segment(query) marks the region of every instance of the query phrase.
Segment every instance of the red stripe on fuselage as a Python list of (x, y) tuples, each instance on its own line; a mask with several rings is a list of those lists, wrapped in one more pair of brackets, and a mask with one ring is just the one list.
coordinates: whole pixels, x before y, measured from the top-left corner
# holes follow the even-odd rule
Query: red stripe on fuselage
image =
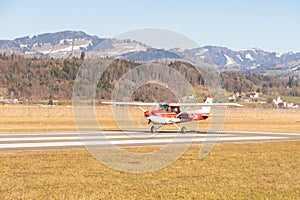
[(170, 118), (176, 117), (177, 113), (165, 111), (166, 110), (155, 110), (150, 113), (154, 116), (158, 116)]
[(186, 120), (204, 120), (208, 118), (208, 114), (204, 114), (192, 113), (184, 113), (181, 115), (181, 119)]
[[(209, 116), (209, 114), (207, 113), (200, 114), (196, 113), (183, 113), (177, 118), (181, 118), (183, 120), (206, 120)], [(177, 116), (177, 113), (167, 111), (163, 110), (153, 110), (152, 112), (151, 110), (151, 115), (154, 116), (158, 116), (170, 118), (173, 118)]]

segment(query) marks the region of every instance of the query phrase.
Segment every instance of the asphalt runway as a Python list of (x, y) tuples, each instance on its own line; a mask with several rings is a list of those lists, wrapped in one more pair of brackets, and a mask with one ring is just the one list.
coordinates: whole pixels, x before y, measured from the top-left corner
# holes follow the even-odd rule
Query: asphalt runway
[(46, 132), (0, 133), (0, 151), (13, 151), (36, 150), (66, 148), (83, 148), (86, 146), (101, 148), (108, 148), (116, 145), (122, 147), (166, 145), (167, 144), (171, 145), (190, 144), (201, 144), (206, 142), (215, 143), (239, 143), (264, 142), (300, 141), (300, 134), (290, 133), (253, 132), (229, 131), (218, 133), (199, 133), (189, 132), (185, 134), (178, 133), (175, 131), (163, 131), (153, 134), (147, 131), (87, 131), (79, 134), (76, 132)]

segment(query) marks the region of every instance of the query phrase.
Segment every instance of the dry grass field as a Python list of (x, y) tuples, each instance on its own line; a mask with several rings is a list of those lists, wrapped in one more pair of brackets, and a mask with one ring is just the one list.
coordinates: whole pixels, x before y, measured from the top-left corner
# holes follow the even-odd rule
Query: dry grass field
[[(0, 199), (300, 199), (300, 142), (276, 142), (274, 143), (227, 144), (218, 144), (207, 157), (200, 160), (198, 156), (200, 145), (194, 145), (173, 164), (158, 171), (142, 174), (132, 174), (116, 171), (107, 167), (98, 161), (84, 149), (76, 149), (10, 152), (0, 152)], [(0, 106), (0, 132), (27, 131), (75, 131), (72, 108), (64, 107), (18, 106), (14, 107), (8, 106)], [(227, 110), (224, 130), (265, 131), (290, 132), (300, 133), (300, 110), (276, 110), (241, 108)], [(108, 130), (117, 129), (116, 123), (112, 119), (111, 107), (103, 106), (96, 109), (98, 120), (102, 127)], [(143, 118), (140, 110), (132, 108), (131, 117), (138, 126), (146, 126), (146, 122)], [(155, 147), (137, 147), (129, 151), (141, 152), (150, 151)], [(207, 130), (210, 120), (201, 123), (201, 130)]]
[(300, 133), (300, 110), (298, 109), (253, 109), (249, 108), (249, 109), (242, 108), (240, 109), (228, 109), (225, 120), (224, 129), (227, 130), (236, 130), (236, 131), (240, 130), (245, 131), (280, 132)]
[[(132, 174), (115, 171), (107, 167), (99, 162), (83, 149), (51, 150), (23, 152), (0, 152), (0, 171), (1, 175), (0, 184), (0, 199), (7, 199), (300, 199), (300, 142), (290, 142), (288, 143), (266, 143), (244, 144), (227, 144), (217, 145), (209, 155), (203, 159), (198, 159), (199, 146), (193, 146), (179, 159), (169, 166), (158, 171), (142, 174)], [(141, 151), (146, 147), (141, 147)]]
[[(73, 112), (72, 107), (58, 106), (53, 107), (43, 106), (0, 106), (0, 132), (41, 131), (75, 131), (76, 127), (74, 123)], [(266, 131), (300, 133), (300, 109), (272, 109), (238, 108), (227, 108), (226, 113), (225, 122), (223, 126), (223, 130), (262, 131)], [(99, 106), (95, 110), (100, 125), (103, 130), (115, 130), (119, 128), (113, 118), (111, 107), (107, 106)], [(136, 126), (135, 128), (142, 128), (149, 130), (150, 126), (147, 126), (147, 121), (144, 119), (143, 114), (139, 108), (130, 108), (130, 118)], [(208, 120), (200, 121), (200, 130), (207, 130), (210, 124), (210, 117)], [(126, 118), (123, 123), (129, 123)], [(165, 127), (174, 129), (174, 127)], [(133, 128), (129, 126), (128, 128)]]

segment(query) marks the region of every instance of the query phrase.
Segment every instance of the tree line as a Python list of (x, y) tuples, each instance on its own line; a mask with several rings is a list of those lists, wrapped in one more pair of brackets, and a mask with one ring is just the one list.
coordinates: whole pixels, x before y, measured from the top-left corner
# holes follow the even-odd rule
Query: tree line
[[(85, 58), (84, 53), (80, 58), (74, 57), (54, 59), (55, 58), (29, 58), (13, 54), (10, 55), (0, 54), (0, 97), (9, 98), (17, 98), (21, 100), (37, 101), (53, 99), (62, 100), (71, 100), (74, 83), (78, 72)], [(218, 75), (221, 77), (223, 88), (229, 92), (259, 92), (270, 95), (300, 96), (300, 80), (294, 77), (282, 78), (257, 74), (247, 74), (228, 72), (223, 72)], [(115, 59), (103, 73), (101, 78), (98, 83), (97, 88), (96, 98), (101, 99), (110, 99), (116, 83), (124, 74), (133, 69), (137, 69), (130, 77), (132, 84), (142, 76), (143, 74), (138, 67), (143, 64), (135, 62), (119, 59)], [(195, 68), (192, 64), (181, 61), (172, 61), (163, 64), (168, 68), (151, 70), (153, 76), (161, 77), (163, 74), (165, 77), (172, 76), (172, 69), (177, 71), (181, 75), (193, 86), (207, 87), (205, 86), (215, 78), (206, 74), (208, 72), (202, 72)], [(166, 89), (156, 85), (146, 84), (131, 95), (134, 100), (145, 101), (150, 101), (157, 100), (158, 97), (165, 98), (172, 96)], [(175, 76), (174, 81), (177, 81)]]

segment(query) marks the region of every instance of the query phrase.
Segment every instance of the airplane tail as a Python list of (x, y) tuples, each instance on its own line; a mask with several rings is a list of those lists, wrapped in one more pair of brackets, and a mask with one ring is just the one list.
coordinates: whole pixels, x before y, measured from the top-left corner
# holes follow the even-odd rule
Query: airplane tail
[[(205, 104), (211, 105), (213, 102), (213, 97), (209, 95), (208, 94), (207, 100), (206, 98)], [(202, 108), (202, 112), (205, 113), (209, 114), (210, 112), (211, 106), (203, 106)]]

